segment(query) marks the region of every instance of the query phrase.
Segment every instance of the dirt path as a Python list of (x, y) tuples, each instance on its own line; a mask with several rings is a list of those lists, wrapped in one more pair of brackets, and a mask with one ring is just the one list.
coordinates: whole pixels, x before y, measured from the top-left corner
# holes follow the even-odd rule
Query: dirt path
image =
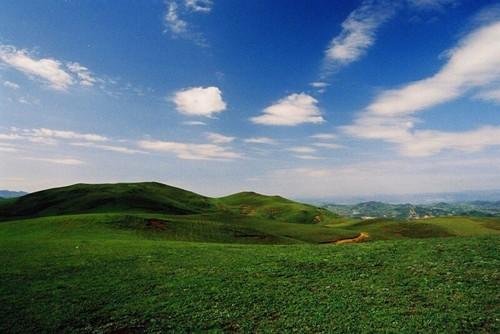
[(364, 241), (369, 238), (369, 234), (366, 232), (361, 232), (358, 236), (354, 238), (350, 238), (338, 240), (334, 243), (337, 244), (356, 243)]

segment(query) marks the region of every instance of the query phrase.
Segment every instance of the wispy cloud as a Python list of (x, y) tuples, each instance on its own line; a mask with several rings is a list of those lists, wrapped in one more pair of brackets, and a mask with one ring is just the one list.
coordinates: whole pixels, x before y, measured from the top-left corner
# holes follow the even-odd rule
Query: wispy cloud
[(146, 150), (171, 153), (176, 155), (179, 159), (192, 160), (231, 160), (241, 158), (242, 154), (232, 151), (230, 148), (213, 144), (197, 144), (169, 141), (149, 140), (143, 140), (138, 142), (138, 146)]
[(8, 88), (16, 90), (20, 88), (21, 87), (17, 84), (13, 82), (9, 81), (7, 81), (7, 80), (3, 82), (3, 85)]
[(296, 158), (304, 160), (320, 160), (324, 158), (322, 158), (317, 156), (311, 155), (303, 154), (301, 155), (295, 155)]
[(185, 0), (185, 4), (187, 8), (195, 12), (209, 13), (212, 9), (213, 5), (213, 1), (211, 0)]
[(143, 153), (141, 154), (147, 153), (147, 152), (140, 150), (132, 149), (128, 147), (124, 146), (112, 145), (104, 144), (100, 144), (93, 142), (71, 142), (70, 145), (82, 147), (88, 147), (90, 148), (102, 150), (114, 152), (128, 154), (134, 154)]
[(326, 140), (333, 140), (338, 138), (339, 137), (335, 134), (329, 133), (320, 133), (312, 135), (310, 137), (315, 139)]
[(23, 131), (29, 135), (37, 137), (57, 138), (68, 139), (77, 139), (89, 141), (94, 142), (101, 142), (109, 140), (107, 137), (96, 134), (90, 133), (81, 133), (72, 131), (56, 130), (44, 128), (35, 129)]
[(297, 147), (293, 147), (287, 148), (288, 151), (296, 153), (312, 153), (316, 152), (316, 149), (311, 147), (305, 146), (295, 146)]
[(277, 101), (277, 102), (268, 107), (263, 110), (263, 115), (252, 117), (251, 121), (257, 124), (281, 126), (294, 126), (306, 123), (322, 123), (324, 120), (317, 105), (318, 101), (310, 95), (303, 93), (295, 93)]
[(500, 104), (500, 88), (491, 88), (493, 89), (489, 89), (482, 91), (476, 95), (477, 98), (486, 101), (488, 101)]
[(223, 99), (221, 90), (217, 87), (196, 87), (183, 89), (175, 93), (171, 100), (176, 106), (177, 111), (190, 116), (200, 116), (211, 117), (215, 114), (225, 111), (227, 106), (225, 101)]
[(48, 83), (49, 87), (54, 89), (64, 91), (75, 82), (69, 73), (65, 71), (63, 64), (58, 60), (50, 58), (42, 58), (38, 59), (26, 50), (22, 49), (18, 49), (10, 45), (0, 45), (0, 60), (9, 66), (18, 70), (26, 74), (30, 77), (38, 79)]
[(344, 146), (339, 144), (333, 143), (326, 143), (319, 142), (311, 144), (316, 147), (330, 149), (336, 149), (343, 148)]
[(359, 7), (352, 12), (342, 24), (342, 30), (337, 36), (333, 38), (325, 52), (327, 70), (333, 70), (341, 66), (344, 66), (358, 60), (366, 51), (370, 47), (374, 44), (377, 29), (395, 13), (395, 8), (394, 4), (387, 1), (381, 1), (365, 0)]
[(175, 1), (171, 1), (167, 3), (167, 10), (164, 17), (165, 23), (167, 28), (172, 34), (177, 35), (182, 35), (187, 33), (188, 23), (179, 17), (178, 10), (178, 6)]
[(66, 64), (67, 68), (72, 72), (75, 73), (80, 84), (80, 85), (87, 86), (93, 86), (98, 80), (92, 74), (88, 68), (76, 62), (70, 62)]
[[(76, 62), (65, 62), (52, 58), (40, 58), (31, 52), (25, 49), (18, 49), (14, 46), (10, 45), (0, 45), (0, 61), (13, 68), (27, 75), (29, 78), (43, 82), (53, 89), (61, 91), (65, 91), (77, 83), (83, 86), (93, 86), (97, 83), (103, 83), (103, 79), (96, 78), (88, 68)], [(8, 81), (4, 81), (4, 86), (14, 89), (18, 89), (20, 85)]]
[(428, 78), (411, 83), (400, 88), (383, 92), (367, 109), (374, 114), (385, 115), (403, 115), (419, 111), (456, 98), (462, 95), (470, 89), (487, 85), (500, 77), (500, 21), (496, 21), (471, 33), (460, 42), (458, 46), (449, 52), (448, 62), (434, 75)]
[(431, 10), (438, 10), (448, 5), (455, 5), (459, 3), (461, 1), (457, 0), (407, 0), (410, 6), (414, 7), (418, 9)]
[(312, 166), (308, 167), (281, 169), (273, 171), (266, 175), (261, 176), (261, 181), (268, 191), (304, 197), (326, 197), (334, 195), (350, 196), (442, 192), (471, 190), (476, 189), (494, 189), (499, 187), (500, 160), (495, 157), (466, 157), (459, 155), (452, 157), (434, 157), (415, 159), (401, 159), (378, 161), (369, 160), (355, 163), (350, 163), (334, 166), (316, 167)]
[(35, 142), (47, 144), (53, 144), (57, 143), (57, 139), (72, 140), (81, 140), (91, 142), (104, 142), (110, 140), (107, 137), (91, 133), (81, 133), (73, 131), (58, 130), (43, 128), (26, 129), (13, 128), (7, 133), (0, 134), (0, 140), (26, 140), (31, 142)]
[(212, 133), (207, 133), (206, 136), (209, 141), (216, 144), (225, 144), (233, 142), (235, 139), (235, 137), (227, 136), (217, 133), (216, 133), (210, 132)]
[(457, 0), (402, 0), (398, 1), (384, 0), (363, 0), (359, 6), (351, 12), (341, 25), (341, 30), (330, 42), (325, 51), (324, 64), (320, 77), (321, 81), (311, 83), (318, 93), (323, 93), (327, 87), (325, 80), (332, 74), (344, 67), (360, 59), (367, 53), (368, 49), (374, 45), (377, 38), (377, 34), (382, 25), (395, 16), (402, 8), (406, 8), (411, 11), (425, 11), (429, 12), (434, 11), (441, 11), (447, 6), (453, 6), (460, 2)]
[(422, 156), (435, 154), (447, 149), (456, 150), (466, 152), (479, 150), (489, 146), (500, 145), (500, 127), (490, 126), (463, 132), (450, 132), (419, 130), (413, 130), (417, 120), (413, 114), (455, 99), (462, 96), (474, 88), (486, 89), (500, 79), (500, 21), (497, 20), (480, 27), (470, 33), (461, 40), (455, 48), (448, 52), (448, 59), (446, 63), (437, 73), (430, 77), (404, 85), (400, 88), (382, 92), (358, 117), (353, 125), (342, 127), (345, 132), (354, 136), (371, 139), (379, 139), (398, 144), (401, 153), (411, 156)]
[(276, 142), (274, 139), (267, 137), (253, 137), (251, 138), (247, 138), (243, 140), (245, 143), (256, 144), (276, 144)]
[(84, 164), (84, 161), (77, 159), (69, 157), (61, 158), (45, 158), (29, 157), (25, 157), (22, 159), (37, 161), (45, 162), (53, 164), (67, 165), (71, 165), (71, 166)]
[(210, 13), (213, 7), (213, 1), (209, 0), (187, 0), (181, 1), (170, 0), (166, 1), (167, 8), (164, 17), (165, 31), (175, 38), (181, 38), (193, 41), (193, 42), (199, 46), (204, 47), (209, 46), (203, 34), (194, 30), (185, 18), (182, 18), (189, 13), (198, 14), (206, 14)]
[(192, 126), (203, 126), (208, 125), (204, 122), (200, 121), (184, 121), (186, 122), (182, 122), (182, 124)]

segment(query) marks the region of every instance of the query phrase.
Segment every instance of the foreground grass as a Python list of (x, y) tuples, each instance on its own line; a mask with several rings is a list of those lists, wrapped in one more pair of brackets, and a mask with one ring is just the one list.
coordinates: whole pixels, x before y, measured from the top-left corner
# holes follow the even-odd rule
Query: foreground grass
[(465, 333), (492, 333), (500, 331), (499, 312), (500, 236), (390, 241), (338, 246), (330, 245), (250, 245), (193, 243), (133, 238), (118, 240), (73, 239), (35, 238), (4, 235), (0, 240), (0, 333), (50, 332), (91, 333), (234, 331), (327, 332), (350, 333), (354, 332), (403, 333), (428, 332)]
[[(42, 217), (10, 221), (0, 223), (0, 239), (28, 238), (37, 240), (44, 239), (89, 239), (114, 240), (147, 239), (200, 242), (235, 243), (283, 244), (298, 243), (318, 243), (357, 236), (358, 232), (339, 228), (332, 228), (317, 224), (293, 224), (277, 222), (254, 217), (244, 217), (228, 213), (224, 214), (188, 215), (183, 216), (148, 213), (106, 213), (104, 214), (88, 214)], [(147, 223), (153, 220), (161, 222), (161, 228), (156, 228)]]

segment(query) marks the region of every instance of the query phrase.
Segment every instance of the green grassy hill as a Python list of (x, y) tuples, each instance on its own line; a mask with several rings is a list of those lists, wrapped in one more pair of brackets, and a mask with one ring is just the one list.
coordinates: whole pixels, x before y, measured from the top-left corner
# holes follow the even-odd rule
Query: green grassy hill
[(282, 222), (299, 223), (329, 223), (338, 216), (324, 209), (291, 201), (278, 196), (267, 196), (251, 192), (240, 193), (218, 199), (206, 197), (189, 191), (155, 182), (147, 183), (88, 184), (77, 184), (70, 186), (50, 189), (29, 194), (16, 199), (0, 202), (0, 218), (27, 217), (90, 213), (135, 212), (159, 213), (172, 215), (230, 213), (246, 216), (253, 216)]
[(251, 192), (243, 192), (220, 198), (211, 198), (181, 189), (157, 183), (120, 183), (116, 184), (78, 184), (66, 187), (45, 190), (14, 199), (0, 200), (0, 219), (5, 221), (0, 225), (0, 234), (31, 234), (40, 237), (47, 235), (63, 238), (77, 236), (81, 233), (114, 239), (132, 235), (148, 239), (206, 242), (275, 244), (304, 243), (326, 243), (355, 237), (365, 232), (368, 236), (364, 241), (412, 238), (486, 235), (499, 234), (500, 218), (447, 217), (412, 221), (380, 219), (362, 221), (340, 217), (324, 209), (292, 201), (279, 196), (267, 196)]
[(66, 187), (45, 190), (0, 203), (0, 219), (5, 221), (0, 228), (0, 233), (24, 233), (60, 235), (65, 237), (85, 230), (89, 235), (93, 233), (97, 236), (104, 234), (110, 237), (114, 234), (121, 237), (126, 233), (140, 234), (144, 237), (171, 240), (211, 242), (248, 243), (318, 243), (356, 236), (356, 232), (329, 228), (324, 225), (340, 222), (338, 216), (324, 209), (288, 200), (278, 196), (268, 196), (247, 192), (220, 198), (210, 198), (177, 188), (157, 183), (121, 184), (79, 184)]
[[(451, 217), (409, 221), (379, 219), (363, 221), (339, 217), (325, 210), (279, 197), (246, 192), (220, 198), (210, 198), (180, 189), (156, 183), (79, 185), (48, 190), (0, 202), (0, 315), (0, 333), (151, 333), (174, 332), (290, 332), (299, 329), (303, 332), (364, 333), (492, 333), (500, 331), (498, 319), (500, 300), (498, 292), (500, 231), (500, 218)], [(355, 238), (363, 233), (370, 242), (354, 245), (332, 244), (337, 241)]]
[(0, 205), (0, 217), (31, 216), (44, 216), (79, 213), (104, 212), (131, 212), (135, 211), (158, 212), (173, 214), (184, 214), (197, 213), (214, 209), (211, 199), (185, 190), (154, 182), (146, 183), (93, 184), (77, 184), (70, 186), (45, 190), (25, 195), (5, 205)]
[(301, 203), (295, 202), (279, 196), (266, 196), (252, 192), (242, 192), (217, 199), (217, 203), (236, 212), (246, 216), (257, 217), (272, 220), (282, 221), (292, 223), (325, 224), (330, 223), (338, 216), (329, 212), (328, 210)]

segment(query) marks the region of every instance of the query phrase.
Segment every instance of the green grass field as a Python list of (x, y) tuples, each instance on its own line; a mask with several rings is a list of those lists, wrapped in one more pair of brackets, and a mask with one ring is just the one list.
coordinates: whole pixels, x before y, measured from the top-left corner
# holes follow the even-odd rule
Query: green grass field
[[(336, 216), (317, 208), (274, 196), (245, 193), (214, 199), (168, 187), (159, 195), (154, 193), (159, 184), (106, 186), (95, 193), (85, 185), (50, 190), (1, 203), (0, 244), (0, 333), (81, 333), (252, 332), (418, 333), (496, 333), (500, 331), (500, 219), (455, 217), (411, 221), (379, 220), (357, 221)], [(335, 241), (358, 236), (362, 231), (370, 236), (364, 243), (336, 245)]]

